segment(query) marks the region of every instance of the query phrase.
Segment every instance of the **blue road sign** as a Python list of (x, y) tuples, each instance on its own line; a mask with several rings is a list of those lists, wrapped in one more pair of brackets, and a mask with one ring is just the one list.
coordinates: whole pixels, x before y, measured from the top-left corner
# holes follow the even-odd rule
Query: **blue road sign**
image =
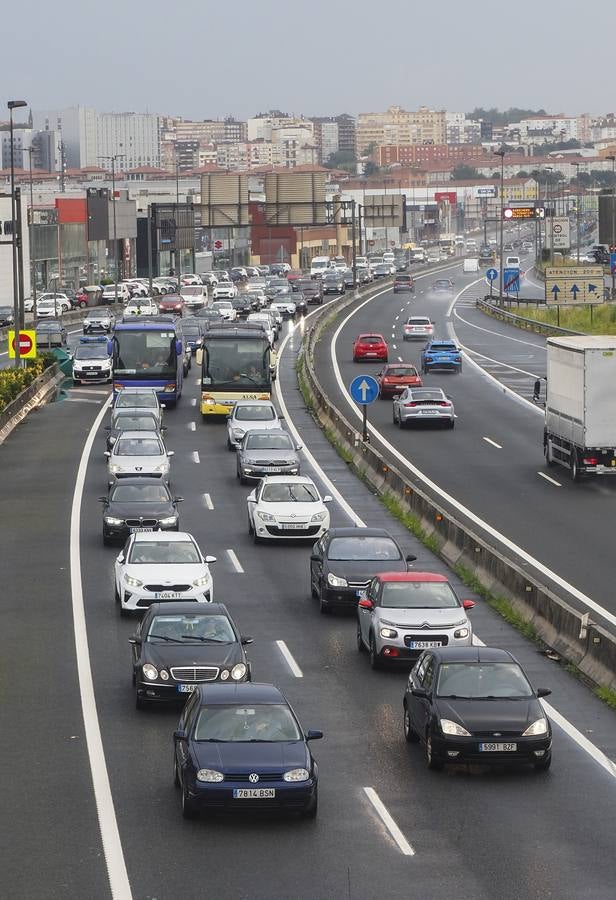
[(488, 281), (492, 282), (498, 279), (499, 273), (496, 268), (490, 268), (486, 270), (486, 277)]
[(504, 268), (503, 289), (506, 293), (519, 293), (520, 289), (520, 272), (519, 268)]
[(612, 252), (611, 254), (610, 252), (610, 272), (612, 276), (616, 276), (616, 252)]
[(369, 404), (375, 401), (379, 394), (379, 385), (374, 377), (367, 375), (362, 375), (354, 378), (349, 387), (349, 391), (352, 398), (356, 403), (363, 404)]

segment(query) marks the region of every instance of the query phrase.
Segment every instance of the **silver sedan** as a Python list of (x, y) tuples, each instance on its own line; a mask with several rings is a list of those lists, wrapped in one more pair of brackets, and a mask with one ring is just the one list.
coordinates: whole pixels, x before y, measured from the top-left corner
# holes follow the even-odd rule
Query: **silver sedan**
[(393, 406), (393, 423), (402, 428), (408, 425), (417, 424), (443, 423), (450, 428), (454, 428), (455, 422), (455, 413), (453, 403), (440, 388), (407, 388), (400, 394), (394, 397)]
[(170, 459), (173, 455), (173, 451), (167, 451), (159, 433), (143, 431), (123, 431), (119, 435), (111, 450), (105, 452), (108, 462), (108, 471), (110, 482), (128, 477), (140, 477), (159, 478), (169, 481)]

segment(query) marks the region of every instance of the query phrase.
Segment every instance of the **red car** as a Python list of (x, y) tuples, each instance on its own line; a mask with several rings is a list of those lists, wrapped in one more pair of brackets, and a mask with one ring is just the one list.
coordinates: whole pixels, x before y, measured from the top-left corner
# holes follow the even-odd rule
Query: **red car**
[(358, 335), (353, 344), (353, 361), (356, 362), (363, 359), (388, 362), (388, 346), (384, 338), (381, 334), (371, 333)]
[(399, 393), (407, 387), (422, 387), (422, 380), (415, 366), (411, 364), (403, 363), (396, 363), (385, 366), (377, 375), (376, 379), (379, 384), (380, 390), (380, 397), (383, 399), (390, 398)]
[(184, 310), (184, 300), (182, 296), (178, 294), (168, 294), (161, 296), (157, 303), (160, 313), (174, 313), (178, 315), (182, 315)]

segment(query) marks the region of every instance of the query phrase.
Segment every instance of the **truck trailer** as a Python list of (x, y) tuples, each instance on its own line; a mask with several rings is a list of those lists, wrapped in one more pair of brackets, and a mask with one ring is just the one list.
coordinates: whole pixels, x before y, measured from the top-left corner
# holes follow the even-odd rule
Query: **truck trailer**
[(616, 475), (616, 336), (583, 335), (577, 336), (549, 337), (547, 341), (547, 377), (544, 440), (544, 455), (548, 467), (557, 464), (569, 469), (572, 479), (577, 482), (586, 476)]

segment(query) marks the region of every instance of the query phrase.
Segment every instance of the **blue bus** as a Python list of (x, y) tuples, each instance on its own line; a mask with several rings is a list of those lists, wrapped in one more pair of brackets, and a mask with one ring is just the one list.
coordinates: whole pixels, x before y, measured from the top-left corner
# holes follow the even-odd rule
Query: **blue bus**
[(181, 330), (178, 322), (170, 317), (144, 317), (140, 319), (131, 318), (116, 324), (112, 340), (113, 348), (113, 394), (125, 387), (156, 387), (160, 400), (170, 407), (174, 405), (182, 394), (184, 359)]

